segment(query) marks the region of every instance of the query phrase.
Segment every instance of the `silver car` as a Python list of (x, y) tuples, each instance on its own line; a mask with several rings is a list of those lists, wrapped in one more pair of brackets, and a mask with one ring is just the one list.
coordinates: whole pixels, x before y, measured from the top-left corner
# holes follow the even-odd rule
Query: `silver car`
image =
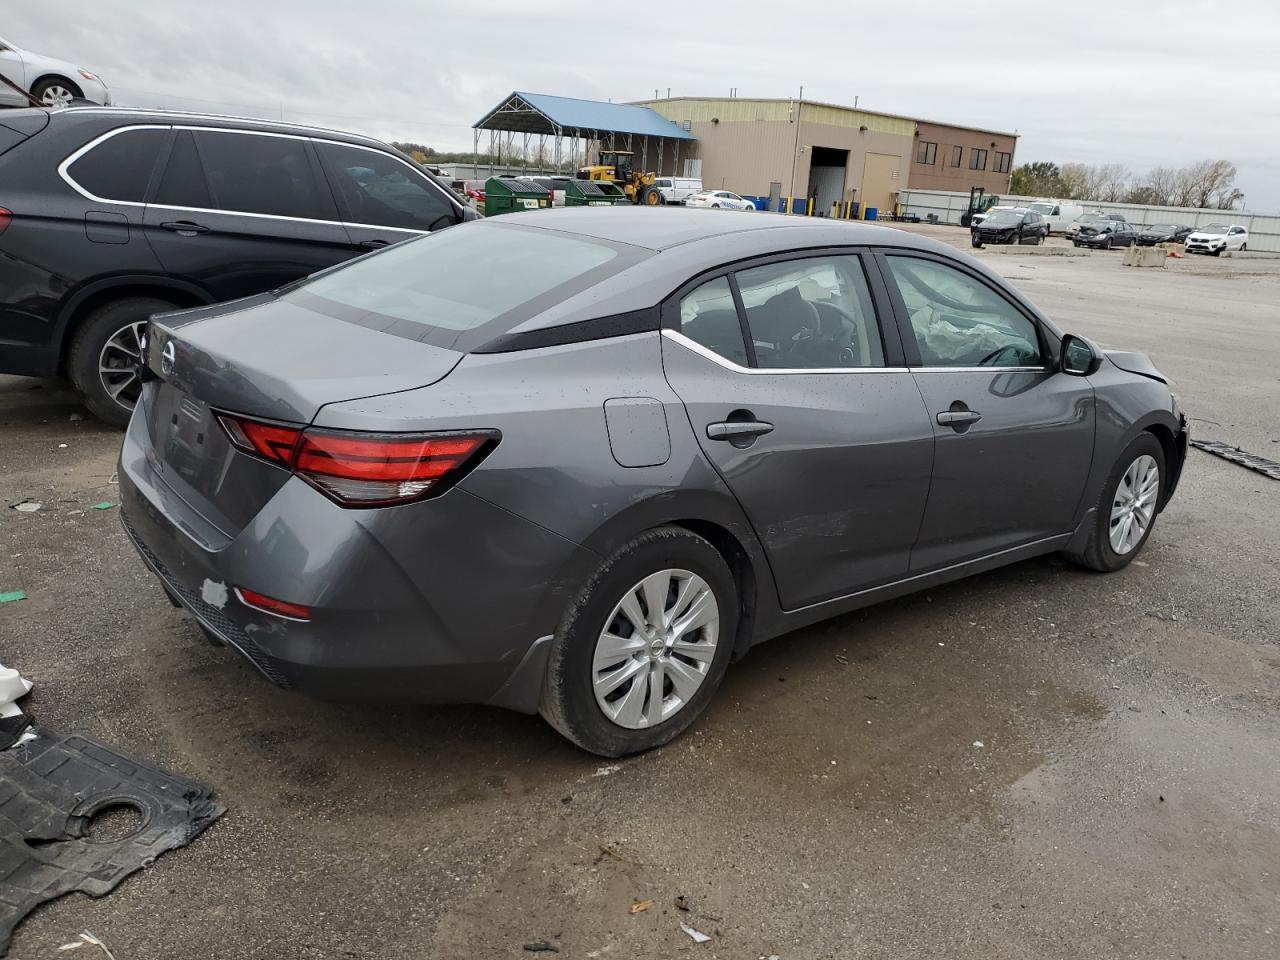
[(1140, 551), (1176, 486), (1186, 453), (1186, 423), (1164, 379), (1142, 354), (1110, 352), (1061, 331), (1003, 280), (950, 246), (885, 227), (802, 218), (729, 218), (710, 211), (576, 208), (489, 219), (397, 245), (264, 296), (152, 319), (144, 348), (146, 381), (122, 448), (120, 478), (125, 528), (175, 604), (188, 608), (214, 642), (234, 647), (275, 684), (330, 697), (422, 702), (482, 702), (542, 715), (582, 748), (615, 757), (669, 742), (705, 709), (730, 662), (758, 643), (837, 614), (1029, 557), (1060, 551), (1095, 571), (1120, 570)]
[[(101, 105), (110, 105), (110, 93), (106, 84), (98, 75), (71, 62), (24, 50), (0, 37), (0, 75), (48, 107), (66, 107), (75, 99), (86, 99)], [(7, 84), (0, 83), (0, 106), (27, 106), (31, 103), (22, 93)]]

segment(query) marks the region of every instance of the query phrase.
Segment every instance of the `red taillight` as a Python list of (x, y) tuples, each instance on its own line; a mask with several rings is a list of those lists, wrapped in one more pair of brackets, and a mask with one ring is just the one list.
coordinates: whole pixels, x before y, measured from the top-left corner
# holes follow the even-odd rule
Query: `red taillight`
[(275, 599), (245, 588), (237, 587), (235, 591), (238, 598), (248, 607), (277, 616), (305, 622), (311, 620), (311, 610), (305, 606)]
[(3, 234), (10, 224), (13, 216), (10, 210), (0, 207), (0, 234)]
[(419, 434), (365, 434), (334, 430), (300, 429), (223, 415), (219, 418), (233, 443), (242, 449), (286, 467), (341, 505), (369, 507), (405, 503), (437, 495), (463, 476), (498, 439), (496, 431)]

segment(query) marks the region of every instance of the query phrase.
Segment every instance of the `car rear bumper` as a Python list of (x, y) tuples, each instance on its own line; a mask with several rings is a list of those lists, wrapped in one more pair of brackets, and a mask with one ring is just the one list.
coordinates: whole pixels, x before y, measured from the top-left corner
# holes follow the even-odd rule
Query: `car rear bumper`
[[(434, 501), (375, 511), (343, 510), (296, 478), (290, 479), (243, 530), (214, 548), (202, 540), (203, 520), (169, 487), (154, 464), (154, 453), (143, 417), (134, 416), (124, 440), (119, 471), (122, 523), (139, 553), (170, 595), (212, 634), (243, 655), (274, 685), (327, 699), (417, 703), (490, 702), (535, 711), (542, 678), (540, 669), (520, 670), (538, 639), (553, 632), (563, 606), (546, 601), (557, 593), (547, 573), (574, 567), (583, 549), (457, 488)], [(286, 620), (248, 607), (238, 599), (237, 586), (311, 608), (311, 621)]]

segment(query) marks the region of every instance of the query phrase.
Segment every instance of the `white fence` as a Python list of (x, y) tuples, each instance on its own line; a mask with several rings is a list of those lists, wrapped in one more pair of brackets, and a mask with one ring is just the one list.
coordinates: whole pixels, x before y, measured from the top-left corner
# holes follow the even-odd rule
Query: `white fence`
[[(1244, 225), (1249, 231), (1248, 249), (1257, 251), (1280, 252), (1280, 215), (1265, 215), (1242, 211), (1203, 209), (1106, 202), (1076, 201), (1089, 210), (1122, 215), (1127, 221), (1140, 224), (1173, 223), (1195, 227), (1214, 222), (1222, 222)], [(962, 213), (968, 208), (969, 193), (907, 189), (899, 192), (898, 201), (904, 213), (918, 214), (923, 220), (933, 213), (943, 223), (958, 224)], [(1001, 203), (1024, 203), (1043, 198), (1001, 195)]]

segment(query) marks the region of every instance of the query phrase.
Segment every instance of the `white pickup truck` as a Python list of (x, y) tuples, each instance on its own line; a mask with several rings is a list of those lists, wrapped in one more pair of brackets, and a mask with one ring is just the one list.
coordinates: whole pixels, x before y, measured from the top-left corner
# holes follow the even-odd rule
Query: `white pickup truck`
[(684, 204), (687, 198), (692, 195), (703, 191), (703, 185), (701, 180), (696, 178), (659, 177), (654, 180), (654, 185), (663, 197), (663, 202), (667, 204)]

